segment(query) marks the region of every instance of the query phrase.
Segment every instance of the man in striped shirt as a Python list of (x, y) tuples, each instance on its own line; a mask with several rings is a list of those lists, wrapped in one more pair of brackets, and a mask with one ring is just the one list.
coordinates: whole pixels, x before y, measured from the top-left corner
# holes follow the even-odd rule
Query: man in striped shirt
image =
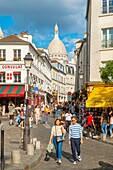
[[(81, 125), (77, 123), (77, 118), (76, 116), (72, 116), (71, 119), (72, 123), (69, 127), (69, 144), (71, 144), (72, 155), (73, 157), (74, 162), (73, 163), (74, 165), (77, 164), (77, 160), (78, 158), (78, 161), (81, 161), (80, 150), (80, 144), (83, 144), (82, 129)], [(76, 157), (76, 151), (78, 155), (78, 157), (77, 159)]]

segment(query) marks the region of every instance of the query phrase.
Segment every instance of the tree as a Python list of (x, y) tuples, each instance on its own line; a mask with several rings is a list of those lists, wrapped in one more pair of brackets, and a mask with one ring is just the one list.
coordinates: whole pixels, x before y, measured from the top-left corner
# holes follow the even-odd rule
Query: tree
[(109, 60), (111, 61), (106, 62), (106, 63), (105, 67), (101, 67), (100, 69), (101, 79), (104, 81), (102, 82), (108, 83), (113, 82), (113, 61)]

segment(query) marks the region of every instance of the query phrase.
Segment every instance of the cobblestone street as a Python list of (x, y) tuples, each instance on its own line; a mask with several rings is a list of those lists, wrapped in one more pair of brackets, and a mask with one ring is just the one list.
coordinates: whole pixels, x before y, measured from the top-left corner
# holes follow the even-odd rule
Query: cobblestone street
[[(43, 154), (43, 158), (41, 161), (34, 170), (40, 169), (45, 170), (51, 170), (55, 169), (68, 170), (74, 169), (83, 170), (112, 170), (113, 168), (113, 157), (112, 159), (113, 151), (113, 145), (108, 144), (97, 141), (93, 139), (87, 139), (89, 140), (84, 139), (84, 143), (81, 148), (82, 152), (81, 154), (82, 158), (82, 161), (77, 163), (77, 165), (73, 165), (71, 161), (70, 162), (71, 156), (71, 152), (70, 147), (68, 144), (68, 133), (67, 135), (65, 143), (64, 141), (63, 150), (63, 154), (62, 163), (63, 164), (59, 165), (56, 163), (55, 162), (55, 152), (52, 153), (49, 161), (44, 161), (45, 153)], [(50, 129), (48, 125), (47, 127), (39, 124), (37, 132), (34, 133), (35, 137), (37, 135), (43, 146), (44, 151), (45, 151), (49, 138), (50, 133)], [(52, 125), (52, 120), (51, 118), (49, 124)], [(43, 134), (45, 135), (42, 135)]]

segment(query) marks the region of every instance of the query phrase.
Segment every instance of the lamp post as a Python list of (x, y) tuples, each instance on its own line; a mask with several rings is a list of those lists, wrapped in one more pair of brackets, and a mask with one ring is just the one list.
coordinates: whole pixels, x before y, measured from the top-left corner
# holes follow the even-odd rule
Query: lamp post
[(30, 131), (29, 122), (28, 107), (28, 97), (29, 83), (29, 71), (31, 67), (33, 61), (32, 57), (30, 53), (27, 53), (27, 54), (24, 59), (24, 64), (26, 68), (27, 74), (27, 83), (26, 94), (26, 98), (25, 96), (26, 100), (26, 113), (25, 126), (24, 130), (23, 143), (23, 150), (25, 150), (26, 152), (27, 144), (31, 143), (30, 142)]

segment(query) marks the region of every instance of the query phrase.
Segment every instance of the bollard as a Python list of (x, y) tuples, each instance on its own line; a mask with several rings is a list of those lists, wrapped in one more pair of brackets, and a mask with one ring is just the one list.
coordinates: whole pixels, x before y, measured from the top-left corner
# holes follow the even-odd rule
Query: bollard
[(40, 141), (36, 141), (36, 149), (38, 149), (39, 151), (40, 147)]
[(1, 130), (1, 170), (4, 170), (5, 165), (4, 154), (4, 130), (2, 125)]
[(20, 164), (22, 161), (21, 155), (21, 151), (19, 150), (12, 150), (11, 153), (11, 163), (16, 164)]
[(32, 144), (27, 144), (27, 155), (34, 155), (34, 145)]
[(33, 138), (33, 142), (34, 148), (36, 145), (37, 138)]
[(102, 134), (102, 141), (106, 141), (106, 134)]
[(31, 145), (33, 143), (33, 139), (31, 137), (30, 142)]

